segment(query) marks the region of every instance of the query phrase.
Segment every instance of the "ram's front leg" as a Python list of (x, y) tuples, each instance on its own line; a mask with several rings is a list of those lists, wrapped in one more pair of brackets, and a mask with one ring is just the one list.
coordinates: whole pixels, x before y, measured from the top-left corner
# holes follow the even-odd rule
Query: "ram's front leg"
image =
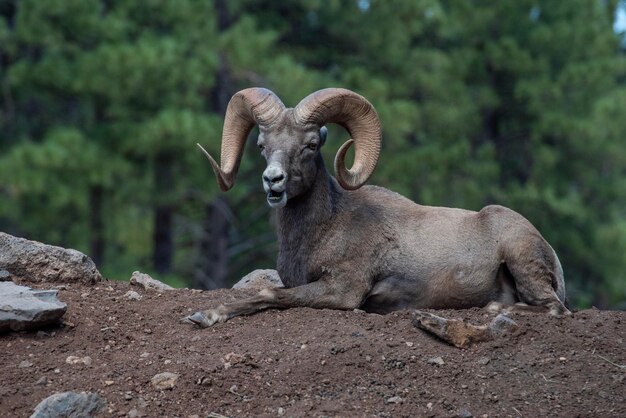
[(186, 318), (202, 328), (211, 326), (218, 322), (224, 322), (236, 316), (249, 315), (265, 309), (275, 308), (282, 309), (296, 307), (302, 307), (338, 309), (354, 309), (360, 306), (370, 289), (366, 283), (343, 282), (339, 280), (327, 278), (323, 278), (315, 282), (288, 289), (279, 288), (262, 290), (255, 296), (207, 310), (197, 312)]

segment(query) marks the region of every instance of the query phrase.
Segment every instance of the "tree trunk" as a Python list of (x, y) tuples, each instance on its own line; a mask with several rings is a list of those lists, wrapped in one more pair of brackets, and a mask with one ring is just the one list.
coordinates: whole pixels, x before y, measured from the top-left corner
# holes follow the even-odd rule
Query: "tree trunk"
[(203, 224), (203, 234), (200, 245), (200, 251), (198, 263), (198, 267), (195, 274), (195, 288), (210, 289), (227, 287), (229, 234), (230, 225), (229, 220), (227, 215), (229, 211), (226, 199), (222, 196), (218, 196), (212, 203), (206, 205), (205, 210), (205, 218)]
[(155, 210), (154, 241), (153, 266), (156, 272), (163, 274), (171, 271), (174, 248), (173, 247), (172, 221), (173, 217), (173, 208), (168, 197), (173, 187), (172, 167), (173, 163), (170, 153), (161, 153), (156, 156), (155, 167), (155, 188), (157, 193), (158, 199)]
[(90, 255), (95, 264), (99, 267), (101, 267), (104, 261), (105, 240), (104, 235), (104, 225), (102, 217), (102, 210), (104, 189), (100, 186), (92, 186), (89, 191), (90, 219), (91, 238), (90, 247)]
[[(229, 260), (228, 253), (230, 224), (227, 215), (229, 211), (228, 201), (220, 194), (211, 202), (205, 205), (205, 216), (202, 226), (203, 231), (200, 243), (200, 251), (194, 276), (195, 287), (203, 289), (213, 289), (227, 286), (228, 264)], [(234, 92), (232, 82), (227, 64), (223, 55), (219, 53), (215, 85), (210, 94), (210, 106), (212, 111), (221, 115), (225, 115), (226, 109), (231, 96)], [(225, 31), (231, 23), (225, 0), (214, 0), (214, 4), (219, 32)]]

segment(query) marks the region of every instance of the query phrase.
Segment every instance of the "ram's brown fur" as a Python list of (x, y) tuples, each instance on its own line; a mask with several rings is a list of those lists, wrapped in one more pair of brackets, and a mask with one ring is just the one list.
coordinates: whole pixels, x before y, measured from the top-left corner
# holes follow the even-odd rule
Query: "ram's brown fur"
[[(255, 297), (194, 314), (188, 318), (201, 326), (209, 326), (219, 321), (269, 308), (307, 307), (342, 309), (362, 308), (368, 311), (383, 313), (406, 308), (465, 308), (493, 303), (509, 305), (519, 302), (543, 307), (556, 315), (566, 314), (563, 272), (555, 252), (530, 222), (516, 212), (501, 206), (488, 206), (477, 212), (460, 209), (423, 206), (387, 189), (374, 186), (361, 186), (374, 169), (370, 162), (360, 165), (370, 171), (364, 174), (345, 171), (338, 181), (329, 175), (319, 150), (325, 139), (324, 123), (328, 122), (328, 115), (316, 121), (309, 119), (304, 124), (298, 118), (298, 109), (285, 109), (276, 97), (267, 95), (267, 90), (258, 89), (253, 92), (252, 109), (273, 99), (278, 111), (273, 108), (272, 123), (260, 123), (259, 143), (268, 162), (263, 178), (266, 190), (284, 198), (274, 205), (277, 212), (279, 249), (277, 269), (286, 288), (262, 291)], [(365, 144), (369, 149), (359, 153), (359, 137), (355, 139), (358, 158), (378, 158), (377, 144)], [(330, 91), (323, 90), (325, 100), (333, 94), (353, 94), (358, 103), (360, 96), (345, 90)], [(229, 189), (234, 181), (234, 173), (225, 175), (211, 158), (216, 174), (230, 180)], [(374, 111), (366, 100), (357, 110), (362, 113)], [(318, 147), (311, 153), (305, 148), (312, 143)], [(330, 119), (349, 127), (345, 121)]]

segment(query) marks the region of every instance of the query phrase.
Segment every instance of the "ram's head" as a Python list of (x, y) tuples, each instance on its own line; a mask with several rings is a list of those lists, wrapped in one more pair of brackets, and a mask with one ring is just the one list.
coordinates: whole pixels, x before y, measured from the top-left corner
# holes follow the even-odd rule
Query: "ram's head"
[[(209, 160), (222, 191), (227, 191), (233, 186), (247, 136), (256, 123), (259, 127), (258, 145), (267, 162), (262, 178), (269, 206), (282, 208), (289, 200), (306, 192), (313, 183), (321, 162), (320, 149), (326, 138), (325, 124), (336, 123), (344, 127), (353, 138), (342, 145), (336, 155), (334, 166), (337, 180), (343, 189), (353, 190), (362, 186), (372, 174), (379, 156), (381, 140), (381, 131), (379, 119), (372, 105), (363, 97), (347, 89), (331, 88), (318, 91), (305, 98), (294, 108), (286, 108), (278, 97), (271, 91), (261, 88), (249, 88), (234, 95), (229, 103), (225, 117), (221, 148), (221, 166), (199, 145)], [(345, 165), (345, 156), (352, 143), (355, 147), (355, 157), (353, 167), (348, 170)]]

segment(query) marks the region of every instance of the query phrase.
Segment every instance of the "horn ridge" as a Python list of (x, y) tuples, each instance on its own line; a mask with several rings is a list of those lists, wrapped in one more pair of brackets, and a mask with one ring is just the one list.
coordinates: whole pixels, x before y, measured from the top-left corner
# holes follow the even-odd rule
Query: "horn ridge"
[(226, 191), (232, 188), (241, 160), (246, 139), (255, 124), (268, 125), (274, 122), (285, 109), (284, 103), (271, 91), (264, 88), (250, 88), (237, 92), (229, 101), (224, 119), (224, 124), (222, 136), (220, 166), (203, 148), (202, 150), (208, 159), (216, 176), (220, 190)]
[[(327, 88), (313, 93), (302, 100), (294, 109), (294, 115), (297, 122), (304, 124), (314, 123), (321, 125), (328, 123), (336, 123), (344, 127), (348, 132), (352, 139), (342, 146), (335, 157), (335, 174), (340, 185), (345, 189), (352, 190), (357, 189), (365, 183), (374, 171), (380, 153), (382, 133), (380, 121), (375, 109), (369, 101), (356, 93), (342, 88)], [(353, 166), (348, 170), (345, 166), (345, 155), (353, 140), (355, 149), (355, 157)]]

